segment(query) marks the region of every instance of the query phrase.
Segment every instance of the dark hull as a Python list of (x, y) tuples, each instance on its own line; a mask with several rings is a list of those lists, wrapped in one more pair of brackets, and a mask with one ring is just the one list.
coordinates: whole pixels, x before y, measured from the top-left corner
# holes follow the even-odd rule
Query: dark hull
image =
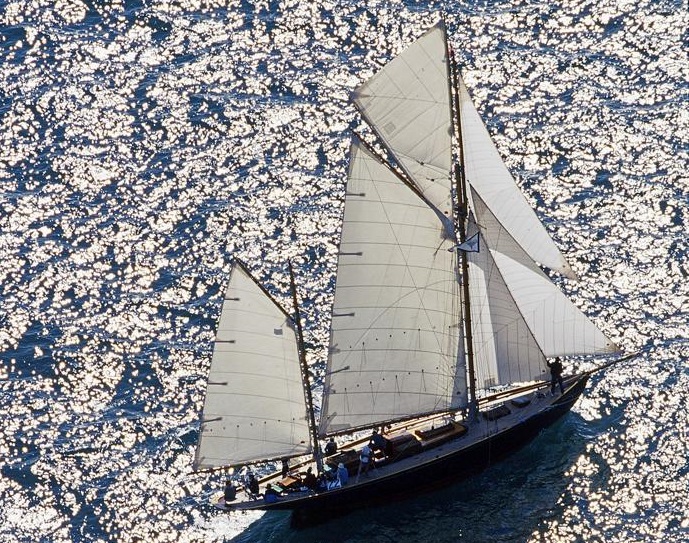
[(364, 507), (404, 499), (421, 492), (432, 490), (477, 474), (530, 442), (543, 430), (554, 423), (569, 411), (583, 391), (589, 376), (583, 374), (562, 395), (546, 407), (518, 423), (508, 428), (449, 454), (442, 454), (402, 471), (383, 477), (379, 477), (333, 491), (306, 496), (297, 500), (282, 501), (272, 504), (265, 504), (261, 509), (270, 510), (293, 510), (293, 523), (298, 525), (318, 522), (323, 519)]

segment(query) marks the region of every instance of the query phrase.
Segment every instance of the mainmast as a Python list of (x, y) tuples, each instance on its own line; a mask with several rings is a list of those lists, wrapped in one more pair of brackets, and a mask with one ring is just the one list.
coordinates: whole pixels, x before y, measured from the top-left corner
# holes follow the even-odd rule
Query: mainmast
[[(458, 163), (454, 162), (454, 171), (458, 204), (458, 215), (456, 225), (459, 231), (460, 244), (467, 240), (468, 198), (464, 162), (464, 153), (460, 112), (458, 76), (454, 54), (449, 45), (445, 28), (445, 43), (449, 69), (450, 73), (448, 83), (451, 100), (451, 115), (453, 119), (453, 134), (457, 142)], [(469, 414), (471, 419), (476, 419), (478, 415), (478, 402), (476, 390), (476, 383), (469, 290), (469, 277), (468, 260), (466, 252), (462, 250), (458, 250), (460, 260), (464, 303), (464, 315), (468, 378), (468, 394)]]
[(307, 409), (307, 413), (309, 425), (309, 432), (312, 440), (313, 452), (313, 457), (319, 473), (323, 471), (323, 464), (318, 439), (318, 432), (316, 427), (312, 394), (309, 376), (309, 371), (306, 359), (299, 307), (293, 269), (291, 262), (289, 263), (290, 279), (290, 284), (292, 293), (295, 315), (294, 319), (296, 324), (298, 341), (298, 350), (303, 380), (303, 385)]

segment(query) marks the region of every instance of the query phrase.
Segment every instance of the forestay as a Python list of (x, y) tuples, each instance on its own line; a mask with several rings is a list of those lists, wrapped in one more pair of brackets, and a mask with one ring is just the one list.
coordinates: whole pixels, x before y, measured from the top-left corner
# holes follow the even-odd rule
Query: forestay
[(202, 418), (201, 432), (194, 465), (195, 470), (281, 457), (307, 454), (311, 452), (306, 406), (299, 359), (297, 336), (291, 319), (255, 282), (241, 265), (234, 263), (225, 294), (214, 349)]
[(453, 408), (466, 404), (466, 383), (460, 315), (459, 286), (452, 247), (456, 244), (452, 225), (361, 144), (356, 142), (352, 145), (333, 311), (331, 340), (320, 429), (321, 435)]

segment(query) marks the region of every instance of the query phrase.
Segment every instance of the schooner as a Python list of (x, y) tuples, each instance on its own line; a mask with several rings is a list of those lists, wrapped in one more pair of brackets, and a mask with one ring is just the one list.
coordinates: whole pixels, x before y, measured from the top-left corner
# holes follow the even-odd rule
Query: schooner
[[(412, 494), (477, 472), (520, 447), (567, 412), (582, 393), (591, 371), (566, 376), (564, 392), (551, 396), (547, 360), (554, 357), (610, 354), (619, 350), (552, 282), (541, 266), (572, 280), (577, 277), (527, 202), (504, 163), (453, 62), (444, 25), (441, 21), (354, 91), (352, 101), (391, 161), (355, 135), (351, 145), (326, 373), (320, 414), (313, 407), (296, 297), (294, 310), (284, 310), (238, 261), (234, 261), (225, 293), (214, 349), (194, 466), (196, 470), (222, 469), (296, 458), (288, 472), (262, 473), (258, 494), (236, 476), (237, 494), (217, 503), (229, 509), (290, 509), (304, 518)], [(386, 445), (374, 451), (369, 472), (361, 475), (361, 452), (374, 429), (384, 436)], [(340, 445), (336, 454), (324, 456), (323, 443), (331, 437)], [(350, 476), (345, 484), (337, 478), (337, 470), (343, 466)], [(269, 485), (278, 498), (263, 497)]]

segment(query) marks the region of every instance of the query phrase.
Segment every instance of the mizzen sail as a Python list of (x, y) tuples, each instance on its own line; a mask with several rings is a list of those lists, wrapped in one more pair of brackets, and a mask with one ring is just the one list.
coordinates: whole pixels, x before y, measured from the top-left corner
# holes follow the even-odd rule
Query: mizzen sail
[(456, 243), (452, 225), (358, 141), (352, 145), (333, 311), (331, 339), (320, 428), (320, 435), (456, 408), (466, 403), (466, 383), (460, 313), (459, 287), (453, 248)]
[(202, 418), (201, 431), (193, 469), (203, 469), (288, 456), (307, 454), (311, 452), (309, 428), (298, 351), (297, 337), (292, 319), (260, 288), (240, 264), (234, 263), (225, 294), (214, 349)]

